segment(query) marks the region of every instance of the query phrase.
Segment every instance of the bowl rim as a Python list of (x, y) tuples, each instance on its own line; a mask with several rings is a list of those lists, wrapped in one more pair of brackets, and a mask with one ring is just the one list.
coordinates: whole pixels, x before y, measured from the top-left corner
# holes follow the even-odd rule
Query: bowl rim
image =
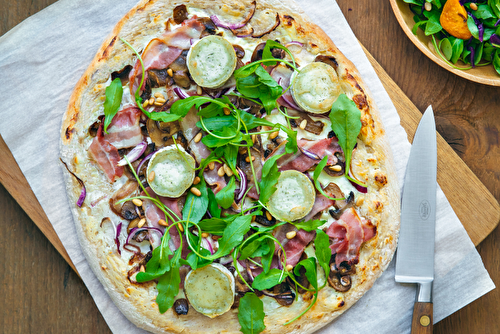
[[(394, 13), (399, 24), (405, 33), (415, 46), (430, 59), (443, 68), (456, 75), (469, 80), (475, 82), (492, 86), (500, 86), (500, 76), (492, 66), (478, 67), (467, 70), (460, 70), (450, 67), (446, 62), (441, 59), (434, 49), (430, 36), (426, 36), (421, 29), (418, 30), (417, 35), (414, 35), (412, 31), (413, 25), (411, 27), (403, 15), (402, 8), (407, 8), (407, 11), (411, 12), (408, 4), (401, 0), (390, 0), (391, 6)], [(492, 74), (498, 77), (496, 78), (491, 78)], [(423, 40), (427, 41), (427, 45), (425, 44)], [(411, 16), (413, 18), (413, 12)]]

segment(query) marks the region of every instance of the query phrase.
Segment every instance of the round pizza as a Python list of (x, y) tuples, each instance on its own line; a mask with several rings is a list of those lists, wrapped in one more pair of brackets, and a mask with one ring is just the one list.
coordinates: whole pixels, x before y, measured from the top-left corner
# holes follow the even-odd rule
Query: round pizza
[(387, 138), (376, 107), (356, 68), (294, 2), (271, 0), (220, 1), (194, 0), (143, 0), (116, 25), (75, 88), (61, 126), (61, 160), (64, 166), (68, 195), (82, 249), (93, 271), (122, 313), (138, 327), (156, 333), (261, 333), (311, 333), (332, 321), (359, 300), (390, 263), (395, 250), (399, 228), (399, 190)]

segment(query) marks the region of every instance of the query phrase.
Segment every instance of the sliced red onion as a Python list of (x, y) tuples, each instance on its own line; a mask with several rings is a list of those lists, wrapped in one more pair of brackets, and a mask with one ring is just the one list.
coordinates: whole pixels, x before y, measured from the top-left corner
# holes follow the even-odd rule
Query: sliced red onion
[(244, 172), (239, 168), (237, 168), (237, 170), (241, 180), (240, 181), (240, 187), (235, 197), (235, 201), (238, 203), (242, 200), (244, 195), (246, 192), (248, 187), (248, 183), (247, 178)]
[[(147, 147), (147, 142), (141, 142), (129, 152), (126, 156), (130, 163), (131, 163), (137, 160), (145, 151)], [(119, 166), (123, 166), (127, 165), (127, 162), (125, 158), (124, 158), (119, 161), (117, 165)]]
[(64, 161), (60, 158), (60, 160), (64, 165), (69, 173), (77, 180), (80, 185), (81, 185), (82, 189), (81, 193), (76, 203), (78, 207), (81, 207), (86, 197), (86, 188), (82, 180), (78, 177), (72, 172)]
[(121, 256), (120, 246), (119, 235), (121, 234), (122, 224), (121, 222), (120, 222), (117, 227), (116, 230), (115, 243), (117, 247), (118, 252)]
[(300, 42), (296, 41), (292, 41), (288, 43), (284, 46), (288, 48), (288, 46), (293, 45), (299, 46), (302, 47), (304, 46), (304, 44)]
[[(135, 254), (142, 254), (140, 247), (136, 245), (128, 243), (127, 243), (123, 245), (123, 249), (124, 249)], [(131, 247), (135, 249), (130, 249), (127, 247)]]
[(151, 153), (144, 158), (140, 163), (137, 168), (136, 172), (138, 173), (141, 169), (144, 163), (150, 159), (154, 154), (155, 153), (157, 152), (155, 151)]
[(216, 15), (211, 15), (210, 18), (216, 26), (223, 28), (232, 30), (234, 29), (238, 29), (243, 27), (250, 21), (253, 16), (255, 12), (256, 6), (256, 1), (252, 1), (252, 6), (248, 15), (244, 19), (244, 20), (239, 23), (235, 23), (231, 24), (227, 23), (223, 23)]
[(319, 161), (323, 158), (320, 157), (316, 154), (300, 147), (301, 146), (298, 146), (299, 150), (306, 156), (311, 159)]
[(190, 97), (190, 95), (178, 87), (176, 87), (175, 86), (174, 91), (178, 96), (181, 99), (185, 99), (189, 97)]
[(152, 231), (158, 233), (160, 236), (160, 238), (163, 237), (163, 233), (159, 228), (153, 227), (144, 227), (138, 228), (140, 227), (135, 227), (131, 229), (126, 241), (126, 244), (130, 244), (130, 240), (136, 235), (135, 234), (139, 233), (143, 231)]
[(497, 27), (500, 23), (500, 18), (495, 24), (494, 26)]
[[(356, 189), (358, 191), (361, 193), (367, 193), (367, 187), (364, 187), (350, 180), (349, 181)], [(351, 172), (349, 169), (348, 175), (352, 178), (357, 180)]]
[(214, 249), (211, 243), (211, 239), (213, 241), (210, 237), (206, 238), (202, 238), (202, 240), (203, 240), (206, 245), (207, 243), (207, 248), (210, 252), (212, 256), (214, 253)]
[[(500, 36), (496, 34), (493, 34), (490, 38), (490, 43), (494, 46), (498, 48), (500, 48)], [(499, 21), (500, 23), (500, 20)]]

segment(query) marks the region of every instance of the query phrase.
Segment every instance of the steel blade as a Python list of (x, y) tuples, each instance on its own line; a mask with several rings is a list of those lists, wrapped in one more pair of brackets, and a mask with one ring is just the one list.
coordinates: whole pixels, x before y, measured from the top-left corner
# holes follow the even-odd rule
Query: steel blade
[(414, 138), (406, 171), (401, 204), (401, 225), (396, 258), (396, 282), (409, 283), (418, 283), (423, 284), (432, 282), (434, 278), (434, 255), (435, 233), (436, 201), (436, 194), (437, 152), (435, 122), (432, 108), (430, 106), (422, 117)]

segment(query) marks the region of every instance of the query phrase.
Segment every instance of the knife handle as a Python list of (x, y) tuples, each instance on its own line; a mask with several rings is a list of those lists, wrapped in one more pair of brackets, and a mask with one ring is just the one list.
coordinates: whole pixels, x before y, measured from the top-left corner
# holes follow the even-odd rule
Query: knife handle
[(433, 334), (433, 304), (429, 302), (415, 302), (413, 313), (412, 325), (411, 334)]

